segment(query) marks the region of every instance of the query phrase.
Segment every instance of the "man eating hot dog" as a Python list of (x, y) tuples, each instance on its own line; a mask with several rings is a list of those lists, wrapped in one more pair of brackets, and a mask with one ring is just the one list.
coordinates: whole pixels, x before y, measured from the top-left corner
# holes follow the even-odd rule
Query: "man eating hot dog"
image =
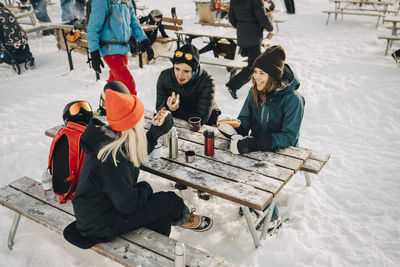
[(220, 111), (214, 100), (215, 87), (213, 78), (209, 73), (200, 67), (199, 60), (199, 52), (197, 48), (191, 44), (186, 44), (175, 51), (174, 56), (171, 60), (174, 66), (161, 72), (157, 82), (157, 88), (156, 109), (159, 110), (164, 107), (171, 111), (173, 117), (179, 118), (187, 121), (191, 117), (201, 117), (201, 124), (214, 125), (216, 124)]

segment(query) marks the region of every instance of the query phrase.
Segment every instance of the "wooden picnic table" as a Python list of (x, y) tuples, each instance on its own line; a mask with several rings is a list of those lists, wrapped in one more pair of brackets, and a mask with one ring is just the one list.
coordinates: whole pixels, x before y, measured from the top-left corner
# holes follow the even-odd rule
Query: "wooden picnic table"
[(218, 41), (222, 40), (226, 40), (230, 43), (236, 45), (237, 36), (236, 33), (236, 29), (232, 28), (230, 29), (228, 28), (209, 26), (193, 29), (188, 29), (182, 30), (175, 32), (178, 38), (178, 46), (179, 48), (182, 42), (188, 43), (192, 43), (192, 39), (204, 37), (209, 38), (209, 43), (200, 49), (199, 48), (199, 53), (201, 54), (215, 49)]
[[(265, 238), (268, 227), (268, 223), (264, 224), (259, 237), (255, 228), (264, 217), (269, 222), (275, 205), (275, 197), (295, 174), (304, 167), (317, 174), (329, 158), (329, 154), (322, 154), (316, 153), (313, 157), (313, 151), (307, 149), (291, 147), (274, 152), (254, 152), (243, 155), (236, 155), (231, 153), (229, 147), (230, 141), (223, 137), (215, 127), (207, 126), (202, 126), (199, 132), (193, 132), (188, 129), (188, 122), (174, 118), (174, 125), (177, 129), (179, 140), (179, 150), (177, 159), (168, 158), (167, 149), (163, 149), (160, 158), (151, 160), (141, 166), (142, 170), (167, 179), (222, 198), (240, 205), (243, 211), (256, 248), (260, 246), (260, 239)], [(214, 155), (210, 157), (204, 155), (204, 138), (202, 133), (205, 129), (213, 130), (215, 135), (215, 146)], [(154, 112), (146, 111), (144, 125), (146, 129), (150, 128)], [(189, 150), (195, 151), (195, 160), (191, 163), (186, 162), (184, 153)], [(249, 208), (261, 211), (261, 215), (254, 223), (251, 218)], [(61, 126), (49, 129), (44, 133), (48, 136), (53, 137)], [(306, 161), (315, 160), (309, 164), (306, 168)], [(325, 163), (315, 164), (321, 160)]]
[(383, 21), (384, 23), (387, 22), (391, 22), (392, 24), (392, 36), (396, 36), (397, 34), (397, 23), (400, 23), (400, 17), (385, 17)]
[[(386, 1), (364, 0), (329, 0), (329, 2), (334, 2), (335, 4), (335, 11), (342, 11), (345, 9), (349, 10), (364, 11), (370, 11), (383, 12), (385, 15), (388, 11), (388, 7), (394, 3), (390, 1)], [(372, 8), (369, 9), (363, 8), (362, 9), (362, 5), (366, 5)], [(352, 5), (357, 5), (357, 7), (355, 8), (351, 8)], [(345, 6), (341, 6), (342, 2)]]

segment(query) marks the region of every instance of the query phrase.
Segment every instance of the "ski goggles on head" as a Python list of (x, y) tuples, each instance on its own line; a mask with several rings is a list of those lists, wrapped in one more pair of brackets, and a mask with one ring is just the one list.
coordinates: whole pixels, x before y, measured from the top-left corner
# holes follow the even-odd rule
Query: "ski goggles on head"
[(181, 51), (177, 50), (175, 53), (175, 57), (178, 58), (182, 58), (184, 56), (185, 59), (189, 61), (191, 61), (193, 59), (193, 55), (190, 53), (185, 53)]
[(81, 108), (89, 112), (92, 112), (92, 109), (89, 103), (85, 101), (80, 101), (75, 103), (70, 106), (69, 111), (70, 115), (74, 116), (75, 115), (79, 114)]

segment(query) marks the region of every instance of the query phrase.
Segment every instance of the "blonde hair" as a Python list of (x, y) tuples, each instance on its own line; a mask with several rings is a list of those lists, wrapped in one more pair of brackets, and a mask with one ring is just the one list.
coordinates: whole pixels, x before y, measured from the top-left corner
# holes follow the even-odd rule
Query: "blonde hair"
[(148, 160), (147, 147), (147, 141), (143, 125), (143, 116), (140, 121), (132, 128), (125, 131), (121, 131), (118, 138), (102, 147), (98, 153), (97, 158), (103, 163), (111, 153), (115, 166), (117, 166), (117, 159), (116, 161), (117, 152), (119, 152), (126, 158), (133, 163), (135, 167), (139, 168), (140, 165)]
[(257, 107), (258, 107), (259, 103), (258, 102), (258, 93), (263, 103), (267, 102), (266, 101), (266, 97), (274, 91), (279, 88), (284, 88), (286, 85), (286, 83), (282, 81), (283, 80), (278, 81), (274, 78), (272, 76), (268, 75), (268, 79), (266, 84), (264, 88), (263, 88), (259, 91), (257, 87), (255, 80), (253, 75), (251, 79), (253, 84), (252, 90), (253, 98), (255, 102)]

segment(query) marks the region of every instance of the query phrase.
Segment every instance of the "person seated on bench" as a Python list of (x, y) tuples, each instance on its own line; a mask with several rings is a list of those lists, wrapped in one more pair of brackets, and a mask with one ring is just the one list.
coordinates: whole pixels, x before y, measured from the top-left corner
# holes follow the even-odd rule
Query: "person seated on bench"
[(158, 31), (159, 30), (161, 34), (162, 38), (168, 38), (168, 36), (165, 32), (164, 27), (162, 23), (162, 19), (163, 15), (161, 11), (157, 9), (153, 9), (147, 16), (139, 17), (139, 21), (141, 24), (156, 25), (157, 25), (158, 28), (154, 30), (148, 31), (147, 30), (146, 34), (150, 42), (150, 44), (153, 44), (157, 37)]
[[(199, 52), (197, 48), (191, 44), (186, 44), (176, 50), (172, 59), (173, 67), (165, 70), (160, 73), (157, 83), (156, 109), (159, 110), (164, 107), (171, 111), (172, 116), (180, 119), (187, 120), (192, 117), (201, 117), (201, 124), (215, 125), (218, 118), (221, 112), (214, 100), (215, 86), (212, 76), (205, 70), (200, 67), (199, 60)], [(174, 104), (172, 94), (179, 95), (179, 99)]]
[[(266, 49), (266, 51), (256, 59), (253, 65), (254, 71), (252, 78), (253, 84), (239, 114), (240, 125), (236, 130), (231, 126), (223, 123), (218, 127), (222, 133), (228, 136), (235, 134), (240, 134), (231, 141), (230, 148), (232, 153), (237, 154), (241, 154), (256, 151), (273, 151), (291, 146), (297, 146), (299, 137), (300, 128), (303, 116), (305, 102), (303, 96), (296, 91), (300, 85), (295, 75), (289, 66), (285, 62), (286, 55), (284, 49), (280, 46), (273, 46)], [(251, 130), (251, 136), (248, 135)]]
[(135, 16), (131, 2), (113, 2), (109, 6), (109, 1), (102, 0), (91, 1), (91, 10), (89, 22), (87, 28), (87, 38), (90, 55), (91, 66), (97, 73), (101, 73), (101, 67), (104, 68), (104, 64), (101, 58), (102, 55), (110, 69), (108, 81), (119, 80), (127, 86), (131, 94), (137, 94), (134, 80), (128, 68), (128, 54), (130, 50), (129, 39), (132, 34), (139, 42), (140, 47), (147, 52), (147, 56), (149, 61), (155, 56), (148, 39)]
[(117, 92), (113, 90), (105, 90), (106, 123), (93, 117), (81, 138), (81, 145), (86, 155), (75, 194), (72, 200), (76, 221), (69, 225), (64, 231), (64, 235), (67, 240), (82, 248), (88, 248), (99, 242), (111, 241), (119, 235), (132, 231), (141, 227), (146, 227), (159, 233), (169, 236), (172, 224), (197, 231), (205, 231), (211, 228), (212, 220), (205, 216), (196, 215), (188, 209), (181, 198), (173, 192), (161, 192), (153, 193), (152, 187), (145, 181), (137, 182), (140, 165), (148, 160), (148, 155), (154, 148), (157, 138), (167, 132), (174, 125), (170, 113), (162, 126), (151, 126), (146, 135), (143, 127), (144, 119), (144, 107), (139, 98), (134, 95)]
[[(280, 46), (273, 46), (266, 49), (266, 51), (256, 59), (253, 65), (254, 73), (252, 76), (253, 86), (250, 90), (238, 117), (240, 121), (240, 125), (236, 130), (230, 125), (223, 123), (220, 124), (219, 129), (225, 136), (232, 137), (230, 148), (232, 153), (237, 154), (249, 153), (255, 151), (274, 151), (278, 149), (297, 145), (299, 137), (301, 123), (303, 116), (305, 103), (303, 96), (296, 91), (300, 85), (295, 75), (289, 66), (285, 62), (286, 55), (284, 49)], [(276, 205), (271, 218), (275, 225), (281, 224)], [(247, 135), (251, 130), (251, 136)]]

